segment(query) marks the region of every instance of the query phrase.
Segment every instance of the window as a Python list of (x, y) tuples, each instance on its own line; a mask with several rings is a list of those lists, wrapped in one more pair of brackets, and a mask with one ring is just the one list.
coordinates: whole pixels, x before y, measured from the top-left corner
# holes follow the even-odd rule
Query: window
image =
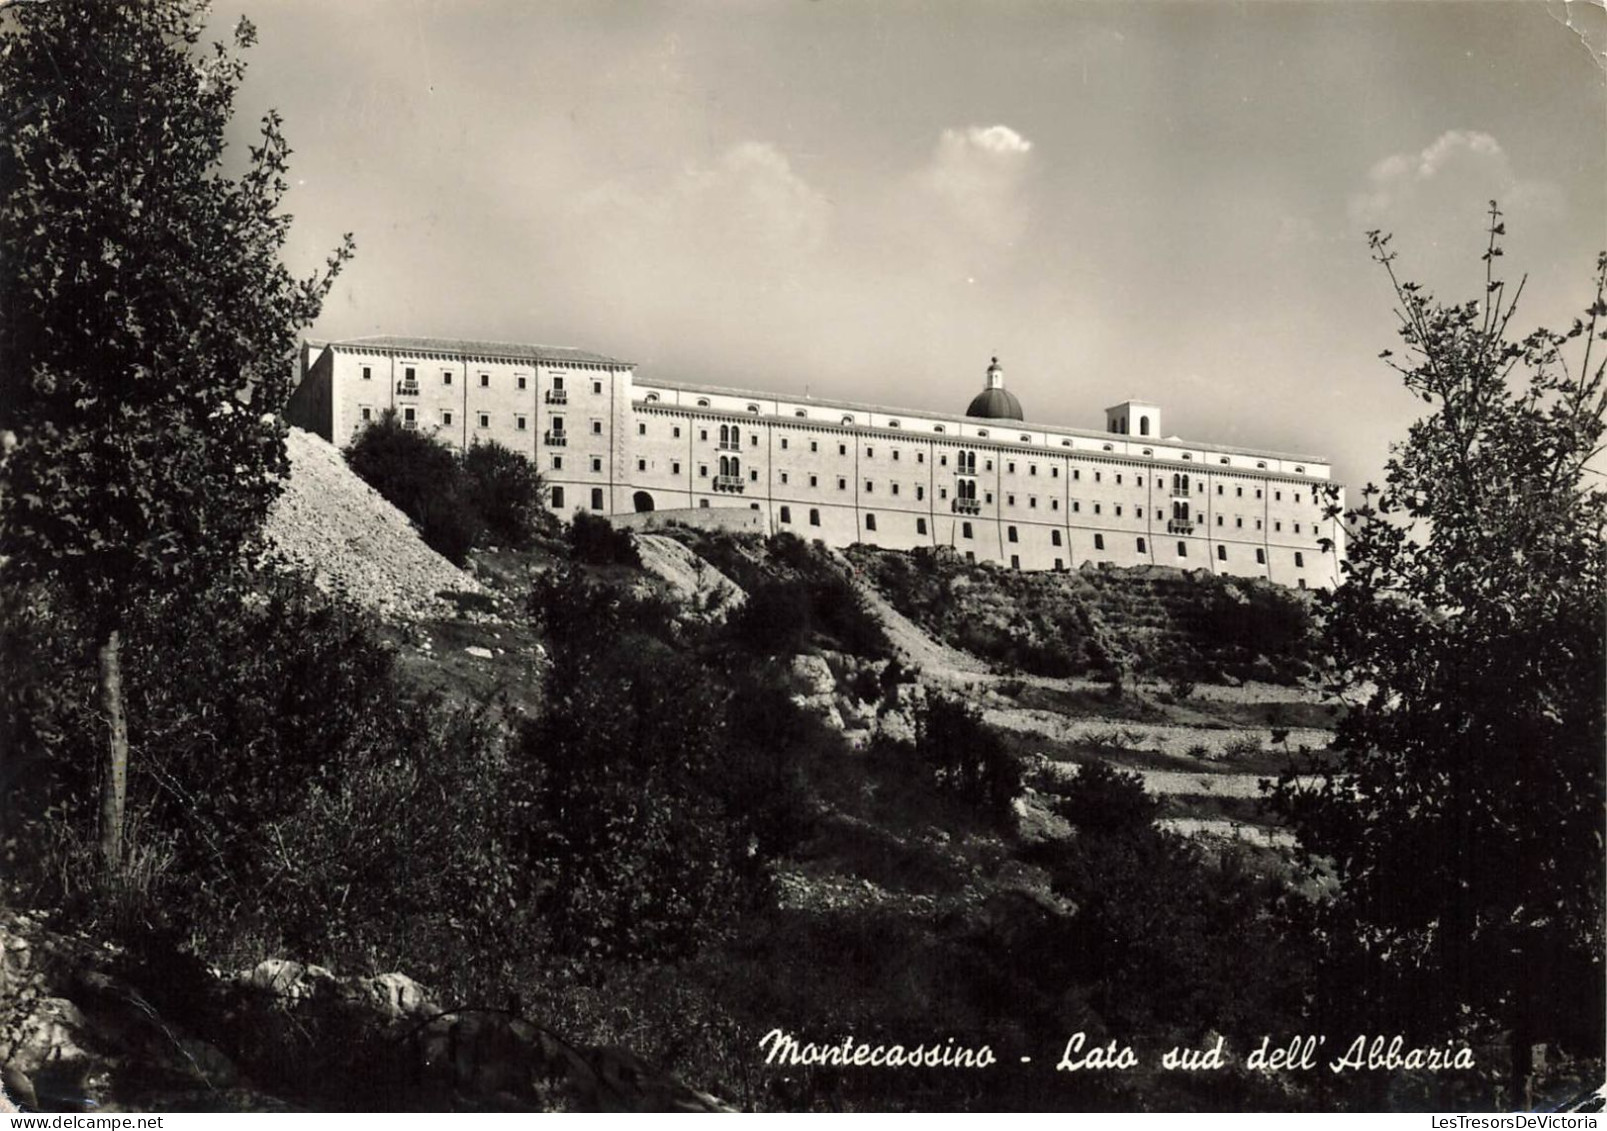
[(1016, 504), (1016, 498), (1014, 494), (1007, 494), (1007, 505), (1013, 508)]
[(700, 464), (698, 470), (699, 478), (708, 478), (708, 466)]
[(645, 423), (638, 423), (638, 436), (645, 436), (647, 433), (647, 427)]
[(1293, 532), (1297, 534), (1301, 533), (1301, 524), (1297, 522), (1293, 524)]
[(818, 442), (811, 439), (810, 444), (810, 449), (811, 453), (818, 452)]
[(553, 486), (551, 489), (551, 506), (555, 509), (562, 510), (564, 506), (564, 488), (561, 486)]
[(818, 476), (812, 473), (809, 477), (809, 485), (812, 489), (818, 486)]
[(681, 472), (681, 465), (679, 461), (672, 461), (672, 474), (677, 475), (678, 476)]
[(454, 417), (452, 410), (442, 410), (442, 422), (443, 426), (452, 426)]
[(1101, 514), (1102, 508), (1102, 504), (1097, 502), (1093, 504), (1093, 511), (1095, 515)]
[(672, 438), (679, 439), (681, 436), (681, 426), (672, 426)]
[(657, 403), (660, 399), (660, 395), (656, 392), (649, 392), (645, 398), (648, 403)]
[(1007, 470), (1009, 474), (1016, 474), (1016, 466), (1014, 461), (1009, 461), (1007, 464)]
[(1142, 507), (1135, 507), (1135, 517), (1140, 518), (1144, 518), (1144, 511)]
[(1115, 504), (1115, 517), (1122, 517), (1122, 504)]
[(1186, 542), (1179, 540), (1177, 543), (1177, 556), (1181, 558), (1187, 558), (1187, 546)]
[(873, 482), (868, 480), (865, 483), (865, 494), (873, 493)]
[(780, 446), (782, 450), (788, 450), (789, 446), (789, 442), (788, 438), (784, 437), (780, 441)]
[(846, 490), (846, 478), (842, 477), (838, 477), (838, 490)]
[(839, 444), (839, 456), (846, 456), (847, 452), (847, 448), (845, 444)]
[(527, 389), (528, 385), (528, 378), (524, 375), (519, 375), (516, 379), (517, 389), (522, 391)]
[(406, 367), (404, 371), (404, 380), (410, 383), (416, 381), (416, 370), (412, 367)]
[(647, 472), (647, 460), (639, 458), (637, 461), (637, 470), (640, 472)]
[(1255, 519), (1255, 528), (1260, 531), (1263, 527), (1263, 520), (1259, 519)]
[(780, 473), (780, 482), (784, 485), (788, 484), (789, 480), (789, 473), (784, 471)]
[(1257, 548), (1256, 553), (1256, 559), (1258, 565), (1265, 565), (1265, 553), (1264, 549)]
[(1055, 466), (1051, 468), (1051, 478), (1059, 478), (1059, 466)]
[(1094, 536), (1094, 548), (1097, 550), (1103, 551), (1105, 547), (1104, 544), (1103, 534), (1097, 532)]
[(1123, 477), (1121, 473), (1117, 473), (1115, 479), (1116, 485), (1121, 485), (1123, 482)]
[(1275, 521), (1275, 532), (1281, 532), (1282, 528), (1281, 520), (1277, 520), (1279, 521)]
[(973, 536), (972, 524), (968, 521), (962, 523), (962, 537), (966, 539), (971, 539)]
[(1218, 514), (1216, 517), (1216, 523), (1219, 527), (1224, 525), (1224, 516)]
[(1080, 480), (1080, 469), (1073, 469), (1073, 480)]
[(1051, 502), (1051, 509), (1058, 512), (1060, 505), (1060, 499), (1052, 499)]
[(704, 509), (709, 508), (709, 501), (707, 498), (699, 499), (699, 508)]
[(1058, 528), (1051, 531), (1051, 539), (1052, 545), (1058, 547), (1062, 545), (1062, 533)]
[(554, 455), (552, 458), (552, 469), (559, 471), (563, 470), (563, 455)]
[(780, 507), (779, 522), (786, 524), (791, 524), (791, 514), (789, 506), (784, 505)]
[(917, 464), (924, 464), (924, 452), (917, 452)]
[(710, 403), (707, 398), (697, 398), (696, 403), (697, 407), (704, 408), (709, 407)]
[(1138, 537), (1136, 540), (1136, 549), (1139, 554), (1143, 554), (1147, 553), (1146, 539), (1143, 537)]
[(1080, 513), (1080, 501), (1073, 500), (1072, 505), (1072, 509), (1073, 513)]
[(873, 532), (877, 529), (876, 524), (876, 516), (871, 513), (867, 513), (865, 517), (865, 524), (867, 532)]
[(1293, 497), (1293, 501), (1297, 504), (1301, 502), (1301, 496), (1299, 492), (1295, 492)]
[(602, 459), (599, 457), (592, 457), (591, 462), (591, 470), (595, 473), (600, 473), (602, 470)]
[(1298, 588), (1302, 589), (1302, 590), (1307, 588), (1307, 583), (1305, 578), (1301, 577), (1297, 581)]
[(756, 469), (750, 469), (749, 475), (750, 481), (755, 483), (758, 482), (758, 473)]
[(873, 458), (873, 447), (867, 446), (865, 453), (867, 459)]
[(917, 500), (924, 500), (924, 485), (917, 485), (916, 490), (916, 496)]
[(360, 409), (360, 419), (365, 422), (372, 421), (372, 408), (369, 406), (362, 406)]
[(927, 535), (927, 522), (925, 518), (916, 518), (916, 530), (919, 535)]
[(1227, 554), (1226, 547), (1219, 544), (1216, 548), (1216, 555), (1219, 561), (1227, 561)]
[(562, 375), (555, 375), (553, 379), (553, 384), (554, 392), (563, 392), (565, 387), (564, 383), (565, 379)]
[(934, 426), (934, 432), (940, 434), (944, 433), (946, 431), (944, 425), (939, 424)]
[(845, 414), (842, 418), (841, 422), (845, 425), (850, 425), (854, 424), (854, 417), (850, 414)]
[(1020, 570), (1020, 560), (1019, 555), (1012, 554), (1010, 560), (1012, 570)]
[(801, 409), (796, 409), (794, 413), (795, 417), (806, 418), (807, 416), (807, 410)]
[(1064, 560), (1058, 557), (1054, 559), (1054, 569), (1061, 572), (1064, 568)]
[(1029, 467), (1029, 475), (1036, 476), (1038, 472), (1037, 465), (1032, 463)]
[(489, 387), (490, 381), (490, 375), (486, 373), (482, 373), (479, 375), (480, 381), (480, 387), (485, 388)]
[(1255, 493), (1255, 497), (1260, 500), (1263, 496), (1263, 492), (1261, 488), (1257, 488)]
[(593, 395), (599, 395), (602, 393), (602, 382), (599, 380), (593, 380)]
[(528, 429), (528, 417), (522, 414), (516, 414), (515, 419), (516, 430), (520, 431), (524, 431)]
[(894, 461), (898, 461), (900, 458), (900, 451), (897, 449), (892, 449), (892, 457)]
[(593, 510), (600, 511), (604, 509), (604, 492), (602, 488), (593, 488), (591, 491), (591, 506)]
[(442, 376), (442, 382), (444, 386), (451, 386), (453, 382), (453, 374), (449, 371), (443, 371)]
[(1279, 491), (1275, 491), (1275, 501), (1282, 501), (1282, 495), (1281, 490), (1277, 490)]
[(809, 524), (816, 527), (820, 526), (820, 513), (818, 508), (811, 508), (809, 512)]
[(594, 435), (598, 435), (602, 434), (603, 428), (601, 421), (592, 421), (592, 432)]
[(361, 370), (361, 376), (363, 380), (372, 380), (372, 368), (368, 366), (363, 366)]
[(700, 429), (699, 434), (699, 438), (700, 442), (707, 442), (709, 435), (707, 429)]
[(1007, 539), (1010, 543), (1014, 543), (1018, 542), (1018, 536), (1017, 527), (1012, 525), (1012, 526), (1007, 527)]
[(900, 485), (896, 482), (891, 484), (890, 490), (892, 495), (897, 496), (900, 492)]
[(1036, 496), (1029, 496), (1029, 509), (1036, 509), (1038, 504)]
[(482, 429), (490, 428), (490, 421), (489, 414), (483, 412), (478, 414), (477, 421), (477, 426)]
[(1236, 486), (1236, 497), (1243, 497), (1243, 486)]
[(1297, 550), (1294, 555), (1294, 563), (1299, 568), (1303, 568), (1304, 564), (1303, 553)]
[(1216, 487), (1216, 493), (1218, 496), (1222, 496), (1225, 490), (1224, 485), (1219, 483)]

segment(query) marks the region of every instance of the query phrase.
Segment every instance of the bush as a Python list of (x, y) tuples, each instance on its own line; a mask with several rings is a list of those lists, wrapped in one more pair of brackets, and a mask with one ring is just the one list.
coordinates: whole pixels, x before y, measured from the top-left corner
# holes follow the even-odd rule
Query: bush
[(483, 519), (487, 537), (503, 548), (527, 549), (539, 535), (556, 533), (557, 519), (543, 505), (545, 486), (542, 476), (533, 463), (522, 455), (497, 443), (476, 441), (462, 457), (462, 472), (475, 507)]
[(462, 456), (431, 435), (404, 427), (393, 410), (385, 411), (356, 437), (345, 456), (353, 470), (418, 525), (426, 544), (461, 567), (470, 550), (493, 541), (507, 548), (525, 548), (557, 522), (542, 506), (545, 488), (540, 473), (526, 457), (498, 444), (477, 442)]
[(962, 700), (934, 694), (917, 711), (915, 748), (920, 762), (929, 769), (937, 786), (973, 805), (990, 818), (1002, 822), (1010, 820), (1013, 803), (1022, 791), (1022, 775), (1019, 761), (1009, 753), (999, 736), (982, 722), (979, 715)]
[[(366, 616), (293, 577), (264, 574), (222, 579), (206, 592), (171, 596), (147, 605), (127, 631), (123, 672), (130, 729), (130, 859), (151, 864), (136, 885), (111, 894), (96, 889), (98, 861), (47, 830), (87, 830), (94, 826), (94, 765), (77, 752), (97, 749), (103, 736), (88, 678), (64, 682), (51, 696), (6, 694), (27, 777), (7, 792), (5, 809), (15, 865), (7, 874), (32, 900), (69, 908), (104, 926), (172, 924), (213, 962), (254, 961), (272, 952), (325, 961), (405, 960), (424, 977), (449, 967), (454, 948), (486, 931), (505, 943), (518, 917), (507, 914), (512, 878), (499, 844), (506, 767), (490, 716), (474, 708), (451, 710), (402, 691), (393, 656)], [(55, 635), (34, 635), (35, 650), (69, 657), (85, 644), (58, 620)], [(122, 904), (109, 912), (107, 893)]]
[(1112, 835), (1151, 828), (1161, 804), (1146, 792), (1141, 775), (1116, 769), (1106, 762), (1092, 762), (1081, 765), (1076, 776), (1061, 790), (1056, 812), (1084, 832)]
[(622, 565), (641, 568), (641, 560), (633, 537), (628, 531), (616, 528), (604, 517), (585, 511), (577, 511), (569, 527), (568, 536), (571, 556), (574, 561), (597, 565)]

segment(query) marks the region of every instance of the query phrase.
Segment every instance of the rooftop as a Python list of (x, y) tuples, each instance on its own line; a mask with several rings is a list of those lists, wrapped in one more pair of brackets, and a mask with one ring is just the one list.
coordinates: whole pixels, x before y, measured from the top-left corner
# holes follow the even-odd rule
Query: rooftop
[(620, 367), (629, 367), (633, 363), (573, 347), (454, 338), (377, 335), (339, 340), (327, 344), (356, 349), (412, 354), (430, 353), (503, 359), (519, 361), (570, 362)]

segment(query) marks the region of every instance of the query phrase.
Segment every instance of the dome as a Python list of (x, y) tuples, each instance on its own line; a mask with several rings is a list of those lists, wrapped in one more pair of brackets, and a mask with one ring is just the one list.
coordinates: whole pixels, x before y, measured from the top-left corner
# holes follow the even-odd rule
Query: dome
[(1004, 419), (1025, 420), (1018, 398), (1003, 388), (1003, 370), (995, 356), (987, 371), (985, 389), (972, 399), (966, 411), (966, 416), (989, 419)]
[(1002, 388), (990, 388), (983, 391), (973, 398), (966, 411), (966, 416), (983, 418), (1025, 420), (1019, 400), (1010, 392)]

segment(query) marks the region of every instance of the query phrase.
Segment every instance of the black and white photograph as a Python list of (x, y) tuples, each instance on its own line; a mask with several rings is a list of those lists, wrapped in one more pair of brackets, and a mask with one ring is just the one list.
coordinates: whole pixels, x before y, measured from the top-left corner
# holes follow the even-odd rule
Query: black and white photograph
[(1509, 1127), (1597, 1127), (1607, 1086), (1607, 8), (1593, 0), (771, 0), (3, 0), (0, 4), (0, 1117), (11, 1126), (161, 1128), (186, 1113), (921, 1112), (1359, 1114), (1529, 1114)]

